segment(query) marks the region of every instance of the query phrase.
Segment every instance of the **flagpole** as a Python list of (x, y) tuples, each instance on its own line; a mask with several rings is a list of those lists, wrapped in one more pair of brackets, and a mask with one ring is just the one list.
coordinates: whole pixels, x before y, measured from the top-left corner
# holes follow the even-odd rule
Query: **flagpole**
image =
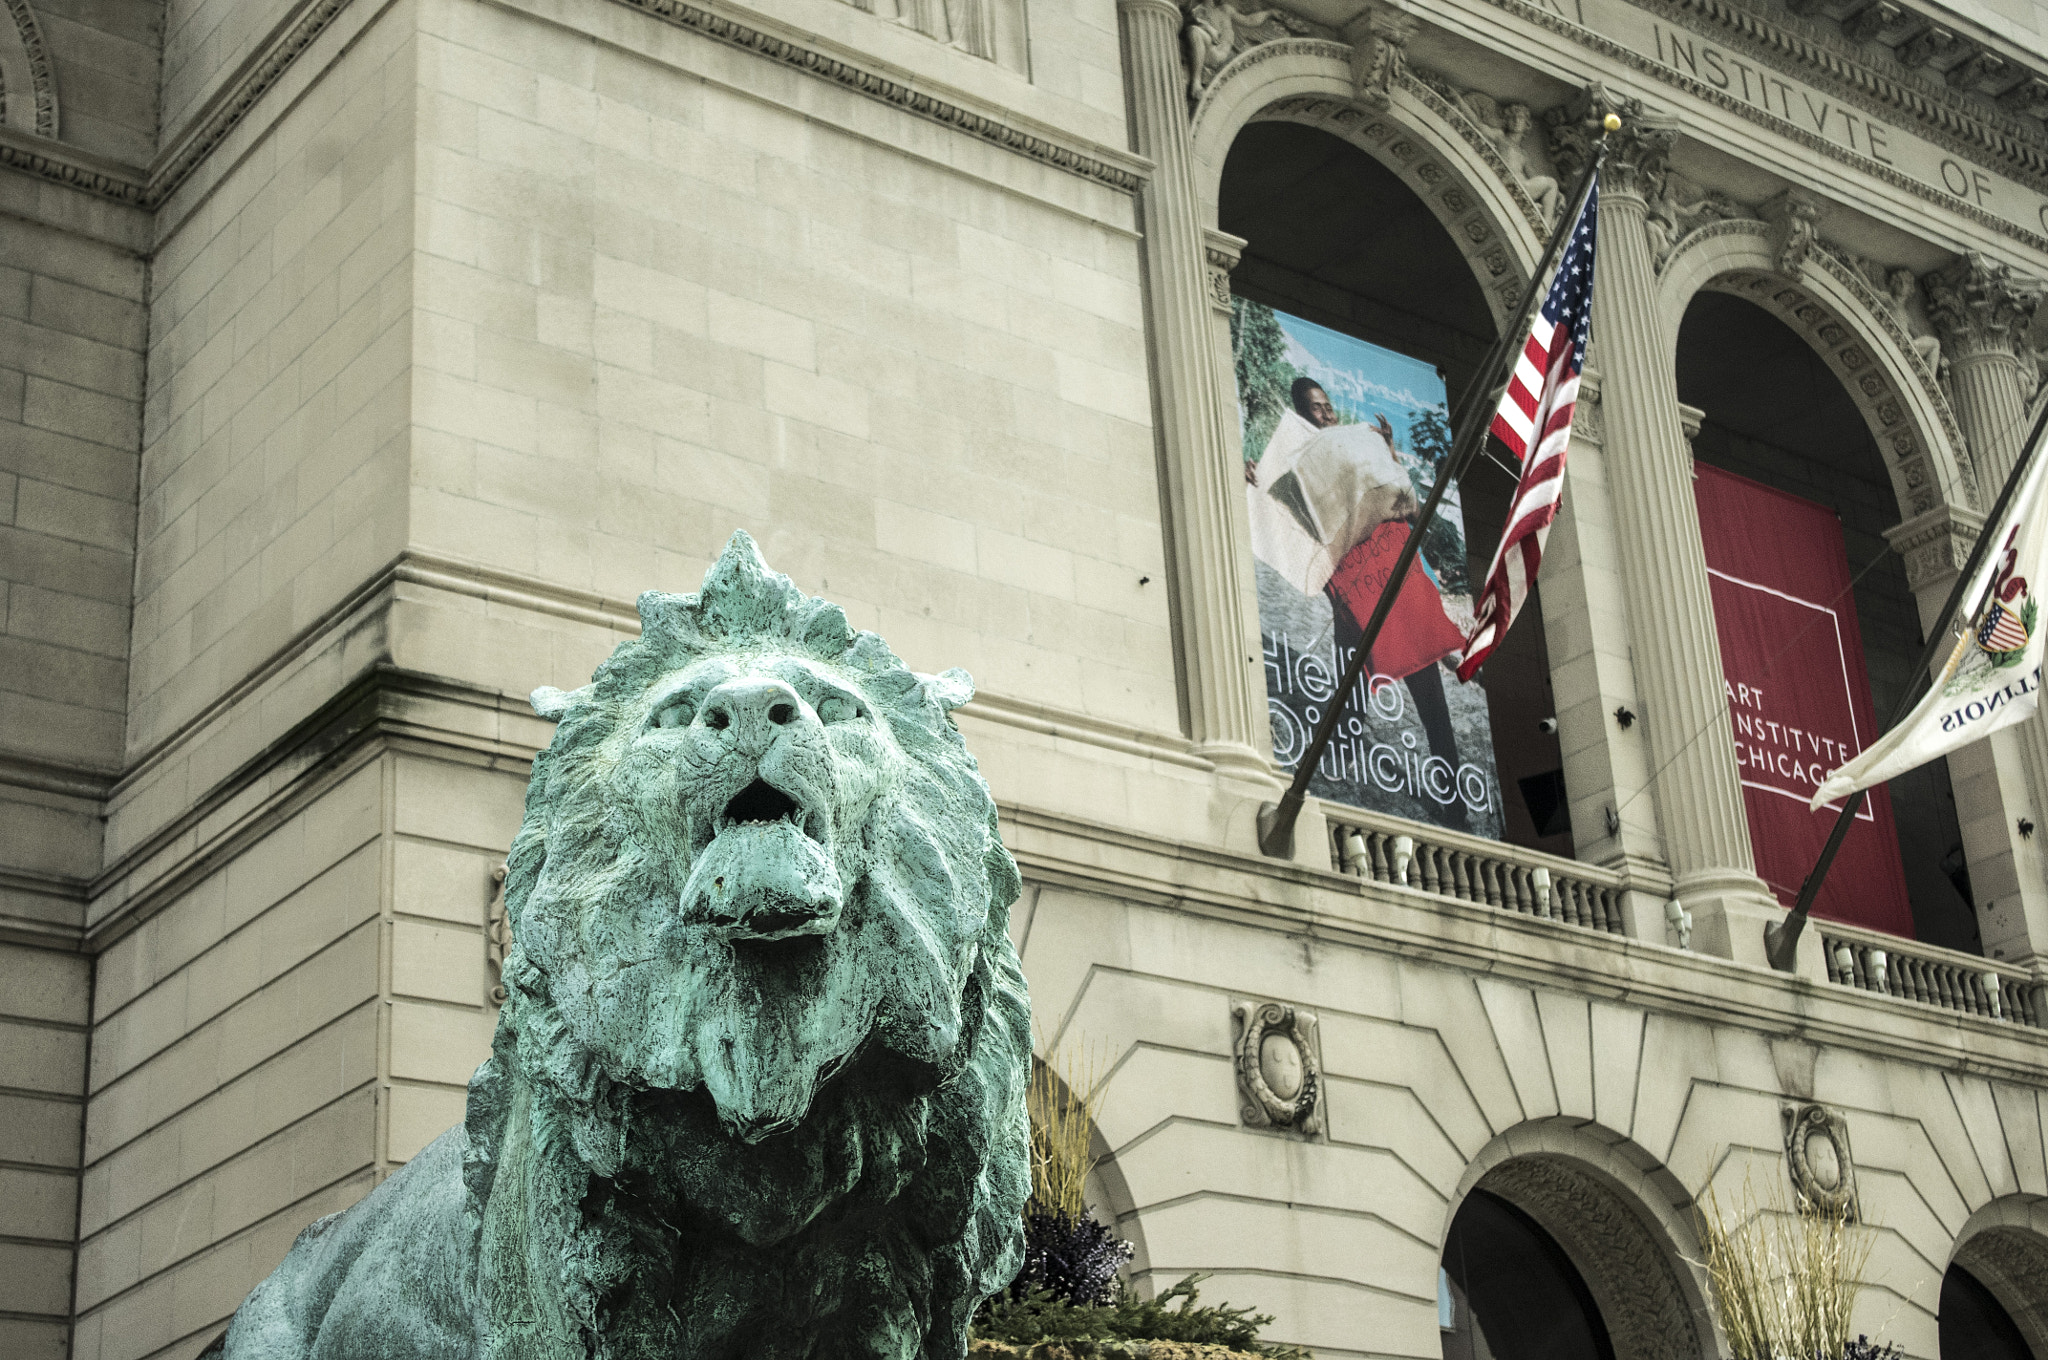
[(1292, 781), (1277, 803), (1263, 803), (1257, 818), (1259, 848), (1267, 857), (1293, 858), (1295, 824), (1306, 797), (1308, 783), (1333, 737), (1351, 696), (1361, 680), (1375, 644), (1442, 498), (1483, 446), (1490, 423), (1484, 403), (1474, 409), (1475, 399), (1497, 403), (1512, 369), (1512, 361), (1526, 343), (1531, 309), (1576, 225), (1605, 152), (1605, 133), (1620, 127), (1619, 118), (1609, 114), (1566, 212), (1562, 215), (1537, 269), (1530, 276), (1511, 325), (1503, 328), (1462, 398), (1458, 409), (1463, 419), (1450, 450), (1381, 591), (1328, 709), (1297, 765)]
[[(1983, 561), (2025, 474), (2038, 452), (2044, 433), (2048, 433), (2048, 406), (2044, 408), (2033, 427), (2023, 453), (2009, 473), (1998, 500), (1985, 520), (1966, 564), (1958, 576), (1942, 613), (1943, 626), (1931, 632), (1910, 684), (1902, 694), (1882, 731), (1889, 731), (1903, 721), (1921, 697), (1921, 685), (1931, 679), (1931, 667), (1944, 651), (1953, 648), (1955, 615), (1964, 603), (1964, 596)], [(1847, 799), (1814, 866), (1802, 884), (1794, 909), (1783, 921), (1765, 926), (1766, 957), (1776, 971), (1794, 972), (1797, 944), (1822, 884), (1868, 791), (1859, 789)]]

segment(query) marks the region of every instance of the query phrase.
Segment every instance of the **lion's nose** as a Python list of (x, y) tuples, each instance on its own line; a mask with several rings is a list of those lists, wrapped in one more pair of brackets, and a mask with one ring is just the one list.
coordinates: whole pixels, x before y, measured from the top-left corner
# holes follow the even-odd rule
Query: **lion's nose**
[(740, 677), (718, 686), (706, 697), (699, 711), (699, 721), (712, 730), (726, 732), (737, 748), (755, 756), (763, 754), (784, 729), (801, 722), (804, 712), (803, 702), (791, 686), (771, 677)]

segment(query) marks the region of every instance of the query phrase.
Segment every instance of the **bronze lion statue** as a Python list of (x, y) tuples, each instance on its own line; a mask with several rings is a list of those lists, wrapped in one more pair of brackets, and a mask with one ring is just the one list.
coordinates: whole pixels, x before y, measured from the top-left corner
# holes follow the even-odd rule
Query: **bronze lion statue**
[(537, 690), (534, 707), (560, 724), (534, 766), (505, 888), (513, 935), (492, 1054), (471, 1080), (466, 1117), (352, 1209), (312, 1224), (240, 1308), (214, 1350), (233, 1360), (627, 1360), (634, 1357), (959, 1359), (973, 1309), (1017, 1272), (1029, 1179), (1024, 1087), (1030, 1059), (1028, 998), (1006, 922), (1020, 885), (987, 788), (947, 713), (972, 695), (966, 674), (914, 675), (874, 636), (769, 570), (741, 532), (693, 595), (643, 594), (641, 638), (621, 644), (581, 691)]

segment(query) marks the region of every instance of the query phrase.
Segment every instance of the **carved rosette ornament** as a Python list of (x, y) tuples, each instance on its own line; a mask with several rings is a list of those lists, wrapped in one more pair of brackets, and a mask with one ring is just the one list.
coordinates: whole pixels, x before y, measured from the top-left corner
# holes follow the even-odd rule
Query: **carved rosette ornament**
[(1857, 1213), (1854, 1166), (1850, 1153), (1846, 1119), (1838, 1112), (1816, 1103), (1787, 1104), (1780, 1109), (1785, 1131), (1786, 1162), (1790, 1179), (1801, 1201), (1815, 1210), (1854, 1218)]
[(2015, 276), (2009, 266), (1972, 251), (1922, 278), (1928, 314), (1949, 354), (1960, 360), (1985, 355), (2009, 356), (2026, 362), (2032, 358), (2025, 339), (2041, 296), (2040, 284)]
[(1231, 1004), (1238, 1032), (1235, 1061), (1243, 1121), (1249, 1127), (1290, 1129), (1311, 1137), (1323, 1132), (1319, 1066), (1315, 1056), (1315, 1016), (1290, 1006), (1271, 1002), (1236, 1001)]

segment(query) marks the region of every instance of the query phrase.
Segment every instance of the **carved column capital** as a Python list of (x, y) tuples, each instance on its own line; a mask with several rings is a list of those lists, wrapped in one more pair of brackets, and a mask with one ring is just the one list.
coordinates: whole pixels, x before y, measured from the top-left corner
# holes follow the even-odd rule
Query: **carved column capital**
[(1795, 187), (1788, 189), (1761, 205), (1760, 214), (1773, 228), (1773, 252), (1776, 271), (1796, 280), (1801, 276), (1805, 261), (1818, 241), (1818, 226), (1830, 207), (1826, 201), (1804, 189)]
[(1688, 446), (1692, 445), (1696, 440), (1704, 420), (1705, 410), (1681, 402), (1678, 407), (1681, 423)]
[(2014, 275), (2009, 266), (1972, 251), (1922, 279), (1929, 315), (1953, 361), (1985, 357), (2028, 358), (2026, 335), (2042, 293), (2038, 282)]
[(1419, 20), (1412, 15), (1375, 4), (1345, 27), (1343, 36), (1352, 48), (1351, 65), (1355, 96), (1362, 102), (1381, 110), (1389, 106), (1392, 84), (1405, 67), (1405, 47), (1419, 27)]
[(1966, 563), (1982, 527), (1982, 517), (1975, 512), (1952, 506), (1940, 505), (1884, 531), (1884, 537), (1891, 548), (1905, 560), (1909, 588), (1917, 594), (1924, 589), (1946, 590)]
[[(1645, 199), (1655, 196), (1661, 187), (1679, 125), (1676, 117), (1646, 107), (1641, 100), (1615, 93), (1597, 81), (1588, 85), (1568, 104), (1547, 113), (1553, 159), (1564, 177), (1576, 177), (1583, 169), (1595, 143), (1604, 136), (1607, 150), (1602, 188), (1603, 201), (1616, 194)], [(1607, 133), (1603, 125), (1610, 113), (1622, 120), (1620, 129)]]
[(1244, 239), (1214, 228), (1204, 228), (1204, 241), (1211, 303), (1227, 316), (1232, 308), (1230, 276), (1240, 259), (1243, 250), (1248, 242)]

